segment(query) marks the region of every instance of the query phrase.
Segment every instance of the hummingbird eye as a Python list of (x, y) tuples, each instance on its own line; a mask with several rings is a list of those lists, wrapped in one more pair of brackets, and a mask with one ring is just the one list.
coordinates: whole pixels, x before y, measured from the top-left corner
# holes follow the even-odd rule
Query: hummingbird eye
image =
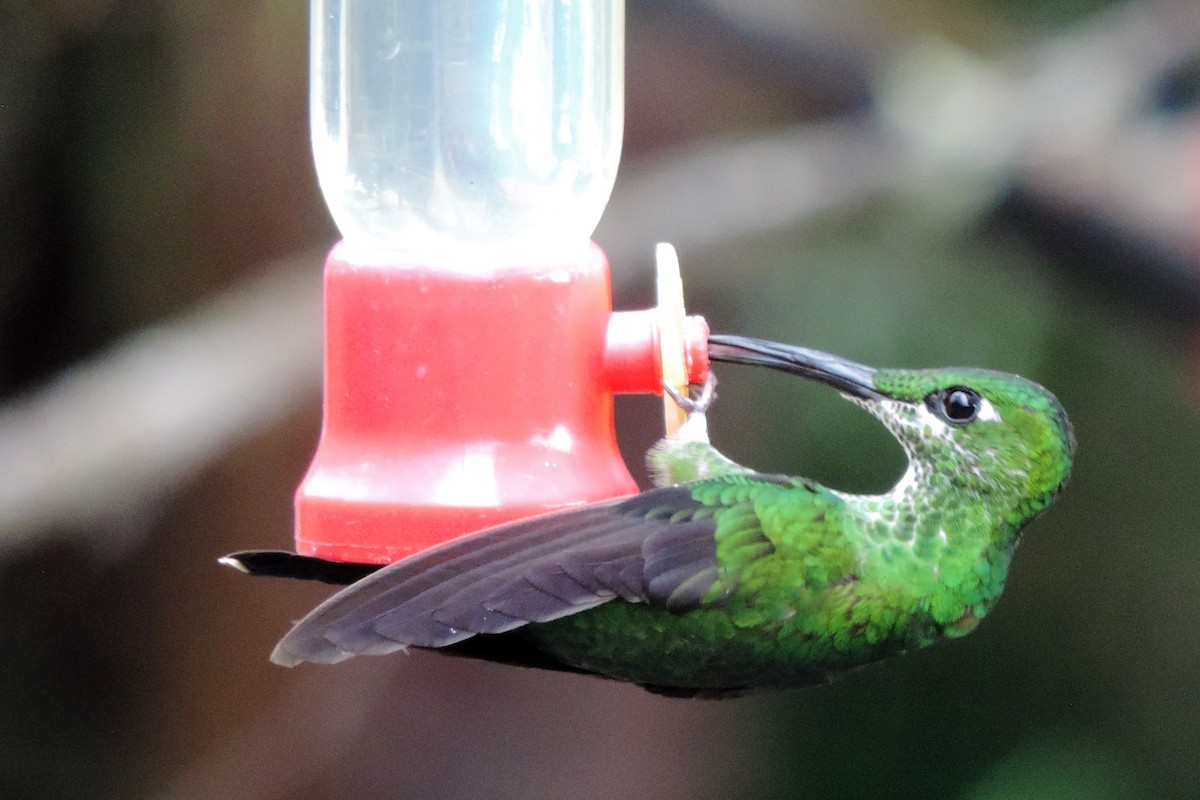
[(927, 399), (927, 403), (932, 411), (938, 416), (947, 422), (954, 424), (964, 424), (975, 420), (979, 414), (982, 406), (982, 399), (978, 393), (971, 389), (964, 387), (952, 387), (931, 394)]

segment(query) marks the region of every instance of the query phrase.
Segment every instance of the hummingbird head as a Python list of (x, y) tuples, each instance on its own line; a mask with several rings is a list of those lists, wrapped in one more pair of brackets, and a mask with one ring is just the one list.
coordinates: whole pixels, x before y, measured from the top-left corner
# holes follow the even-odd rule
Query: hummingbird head
[(1064, 409), (1050, 392), (1035, 383), (1010, 374), (976, 369), (875, 369), (822, 352), (741, 337), (711, 336), (710, 355), (714, 360), (763, 366), (827, 383), (880, 419), (898, 440), (908, 456), (913, 479), (923, 488), (947, 487), (1004, 506), (1017, 524), (1035, 515), (1049, 505), (1068, 480), (1075, 448), (1074, 434)]
[(1060, 402), (1042, 386), (1014, 375), (979, 369), (938, 369), (916, 370), (882, 369), (874, 371), (872, 388), (881, 397), (859, 397), (854, 399), (881, 420), (901, 443), (915, 468), (926, 473), (930, 482), (945, 480), (956, 488), (987, 498), (1015, 502), (1018, 516), (1027, 519), (1048, 506), (1066, 484), (1072, 466), (1075, 447), (1074, 431)]

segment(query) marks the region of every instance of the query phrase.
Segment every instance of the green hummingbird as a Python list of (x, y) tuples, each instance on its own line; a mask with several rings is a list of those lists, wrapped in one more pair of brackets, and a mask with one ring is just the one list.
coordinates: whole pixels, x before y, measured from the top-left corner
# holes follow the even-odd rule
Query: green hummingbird
[[(743, 337), (712, 336), (709, 356), (717, 361), (764, 366), (825, 383), (882, 421), (907, 454), (908, 467), (893, 489), (878, 495), (844, 493), (804, 478), (758, 473), (725, 457), (708, 443), (705, 419), (712, 385), (695, 400), (678, 398), (690, 413), (680, 437), (661, 441), (647, 456), (658, 486), (643, 493), (494, 527), (401, 560), (355, 581), (309, 613), (278, 643), (271, 660), (283, 665), (337, 662), (356, 654), (380, 654), (416, 647), (516, 664), (596, 674), (674, 696), (731, 696), (758, 689), (811, 685), (879, 659), (971, 632), (999, 599), (1022, 528), (1053, 502), (1068, 480), (1076, 442), (1064, 409), (1049, 391), (1018, 376), (977, 369), (875, 369), (822, 352)], [(360, 575), (352, 565), (321, 565), (297, 555), (250, 552), (225, 559), (247, 571), (349, 582)]]

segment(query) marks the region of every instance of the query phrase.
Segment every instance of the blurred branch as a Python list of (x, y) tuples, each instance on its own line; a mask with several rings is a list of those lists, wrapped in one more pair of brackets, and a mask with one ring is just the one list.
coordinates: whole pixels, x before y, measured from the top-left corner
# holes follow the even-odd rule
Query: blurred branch
[(88, 524), (144, 507), (237, 441), (287, 414), (319, 391), (321, 345), (319, 275), (320, 253), (307, 253), (270, 266), (268, 274), (236, 288), (181, 317), (130, 336), (101, 355), (66, 372), (39, 391), (10, 402), (0, 410), (0, 545), (16, 545), (54, 527)]
[(708, 5), (727, 15), (732, 24), (749, 31), (748, 43), (769, 32), (774, 46), (806, 51), (834, 37), (875, 61), (877, 114), (884, 134), (878, 140), (903, 162), (883, 172), (884, 182), (893, 180), (898, 170), (910, 176), (918, 192), (923, 184), (976, 192), (979, 203), (991, 202), (1016, 182), (1045, 204), (1120, 229), (1125, 235), (1173, 255), (1170, 261), (1190, 267), (1196, 265), (1200, 211), (1195, 164), (1200, 113), (1170, 115), (1155, 107), (1159, 87), (1173, 70), (1200, 60), (1200, 5), (1191, 0), (1146, 0), (1121, 4), (1066, 32), (1043, 39), (998, 60), (977, 56), (945, 39), (886, 25), (864, 25), (870, 10), (857, 3), (847, 9), (804, 3), (800, 12), (783, 0), (707, 0)]
[[(685, 146), (652, 161), (627, 168), (631, 176), (620, 179), (596, 236), (611, 257), (617, 282), (634, 279), (623, 267), (647, 263), (657, 242), (668, 241), (684, 251), (696, 251), (762, 232), (809, 222), (822, 216), (849, 211), (898, 190), (910, 180), (904, 148), (895, 137), (886, 135), (868, 120), (845, 120), (808, 125), (736, 142), (716, 141)], [(708, 277), (688, 272), (689, 276), (704, 281)], [(729, 279), (725, 271), (711, 279)]]
[(1200, 5), (1188, 0), (1148, 0), (1123, 4), (1090, 20), (1087, 25), (1049, 39), (993, 65), (937, 39), (916, 40), (898, 53), (882, 81), (881, 114), (931, 165), (961, 173), (975, 173), (1001, 187), (1013, 178), (1058, 207), (1082, 210), (1113, 221), (1133, 236), (1193, 255), (1196, 246), (1197, 186), (1194, 172), (1197, 114), (1170, 115), (1155, 107), (1156, 89), (1172, 69), (1200, 58)]

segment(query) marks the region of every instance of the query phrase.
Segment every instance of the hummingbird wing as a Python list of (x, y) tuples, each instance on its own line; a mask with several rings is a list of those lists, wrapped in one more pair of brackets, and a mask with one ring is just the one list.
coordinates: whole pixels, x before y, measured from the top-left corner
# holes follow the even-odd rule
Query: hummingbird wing
[[(719, 573), (716, 512), (731, 504), (698, 501), (689, 485), (652, 490), (630, 497), (506, 524), (439, 546), (384, 567), (332, 596), (295, 625), (276, 647), (271, 660), (289, 667), (304, 661), (331, 663), (359, 654), (380, 654), (412, 646), (435, 648), (456, 644), (477, 634), (503, 633), (533, 622), (544, 622), (583, 611), (619, 597), (630, 602), (642, 602), (677, 613), (720, 602), (734, 587), (724, 586)], [(782, 479), (756, 475), (705, 481), (704, 487), (728, 483), (731, 491)], [(762, 539), (757, 552), (770, 552), (770, 544)]]

